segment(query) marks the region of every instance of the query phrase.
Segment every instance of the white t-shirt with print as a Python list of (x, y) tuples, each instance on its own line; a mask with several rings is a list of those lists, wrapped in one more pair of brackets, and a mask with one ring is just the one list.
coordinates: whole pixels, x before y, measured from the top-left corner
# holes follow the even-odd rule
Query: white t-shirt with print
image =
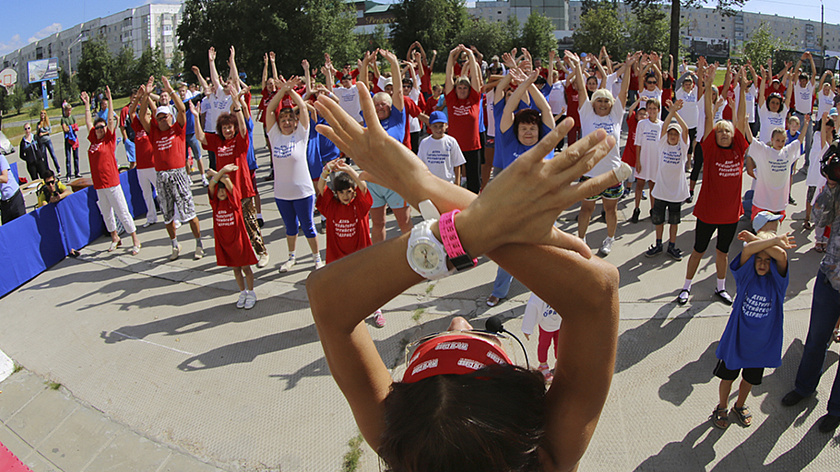
[(749, 155), (756, 164), (755, 173), (756, 177), (753, 200), (753, 204), (762, 209), (777, 212), (783, 211), (788, 203), (791, 165), (799, 156), (800, 143), (797, 139), (778, 151), (759, 140), (753, 139), (749, 149)]
[(788, 109), (784, 104), (778, 113), (770, 112), (767, 106), (767, 101), (765, 101), (764, 105), (759, 107), (758, 112), (760, 124), (759, 140), (765, 143), (771, 142), (772, 134), (772, 130), (778, 128), (785, 129), (785, 121)]
[(454, 176), (454, 168), (466, 163), (465, 159), (456, 139), (448, 135), (444, 135), (441, 139), (436, 139), (432, 136), (425, 137), (419, 144), (417, 155), (427, 166), (432, 174), (448, 182), (453, 182)]
[[(232, 101), (232, 97), (228, 95), (222, 90), (218, 90), (217, 92), (206, 97), (202, 102), (202, 111), (206, 111), (204, 127), (203, 128), (205, 132), (216, 133), (216, 123), (218, 118), (222, 113), (230, 111)], [(207, 102), (206, 108), (205, 110), (204, 103)]]
[(284, 200), (297, 200), (316, 194), (309, 171), (307, 159), (308, 128), (299, 123), (296, 129), (291, 135), (284, 135), (280, 130), (278, 125), (273, 126), (268, 132), (274, 166), (274, 198)]
[(814, 85), (809, 81), (806, 87), (800, 87), (798, 81), (794, 85), (795, 108), (797, 112), (804, 114), (808, 114), (812, 113), (813, 105)]
[(598, 116), (594, 111), (591, 100), (585, 100), (582, 104), (579, 111), (581, 126), (581, 137), (585, 136), (593, 132), (598, 129), (604, 129), (609, 137), (611, 135), (615, 138), (616, 145), (610, 149), (605, 157), (594, 166), (591, 170), (584, 174), (587, 177), (595, 177), (619, 167), (621, 162), (618, 146), (620, 138), (622, 123), (624, 116), (624, 109), (622, 105), (616, 101), (613, 105), (611, 111), (605, 116)]
[(674, 145), (668, 144), (668, 138), (667, 134), (660, 139), (657, 148), (659, 160), (656, 177), (656, 184), (651, 193), (654, 199), (659, 199), (665, 202), (675, 203), (685, 201), (689, 196), (689, 189), (686, 181), (685, 164), (687, 160), (688, 144), (680, 137), (678, 144)]
[(677, 111), (678, 115), (685, 121), (686, 125), (689, 129), (697, 128), (698, 124), (698, 90), (696, 86), (693, 86), (690, 92), (686, 92), (681, 86), (675, 93), (676, 100), (683, 100), (683, 107)]
[(653, 123), (649, 118), (638, 123), (636, 131), (634, 145), (640, 146), (640, 152), (638, 157), (641, 165), (641, 172), (634, 171), (634, 176), (638, 179), (651, 181), (655, 182), (659, 158), (658, 146), (663, 122), (660, 119)]
[(358, 90), (355, 84), (352, 84), (348, 89), (340, 86), (333, 87), (333, 92), (338, 98), (340, 107), (354, 119), (359, 122), (362, 121), (360, 101), (359, 102)]

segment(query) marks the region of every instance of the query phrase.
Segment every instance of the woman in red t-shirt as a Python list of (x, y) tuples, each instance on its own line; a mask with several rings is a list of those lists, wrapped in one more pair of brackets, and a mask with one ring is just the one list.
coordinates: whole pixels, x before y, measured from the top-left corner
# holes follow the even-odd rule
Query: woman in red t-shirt
[[(121, 245), (121, 239), (117, 233), (115, 215), (132, 238), (133, 246), (131, 250), (131, 255), (137, 255), (140, 250), (141, 244), (136, 233), (136, 228), (126, 202), (120, 183), (120, 179), (115, 156), (116, 142), (115, 130), (116, 124), (113, 113), (109, 113), (107, 120), (99, 117), (94, 121), (90, 109), (90, 100), (87, 92), (81, 92), (81, 98), (85, 106), (85, 120), (86, 126), (89, 131), (88, 138), (90, 145), (88, 152), (92, 177), (98, 200), (98, 205), (106, 227), (112, 238), (108, 251), (111, 252)], [(106, 85), (106, 97), (108, 105), (108, 110), (113, 110), (110, 88)]]
[(704, 135), (701, 143), (704, 161), (702, 186), (693, 213), (697, 217), (694, 248), (687, 264), (685, 284), (680, 292), (677, 300), (680, 305), (687, 304), (693, 279), (702, 257), (707, 249), (713, 233), (717, 230), (716, 257), (717, 287), (714, 293), (716, 297), (728, 305), (732, 305), (734, 299), (725, 291), (725, 279), (728, 263), (728, 250), (737, 230), (738, 222), (743, 212), (741, 201), (741, 189), (744, 158), (748, 145), (743, 131), (746, 125), (745, 84), (740, 88), (740, 99), (735, 124), (727, 120), (714, 121), (712, 84), (716, 67), (710, 67), (706, 73), (704, 100), (705, 100), (705, 122)]
[[(456, 139), (466, 160), (467, 189), (477, 194), (481, 186), (481, 147), (479, 131), (480, 96), (480, 70), (472, 51), (463, 45), (458, 45), (450, 52), (447, 64), (444, 93), (445, 95), (449, 125), (448, 133)], [(455, 70), (455, 60), (461, 53), (465, 53), (468, 58), (467, 68), (470, 77), (457, 77)]]
[(257, 263), (257, 259), (246, 230), (240, 203), (241, 195), (229, 175), (239, 170), (235, 164), (229, 163), (220, 169), (218, 174), (211, 169), (207, 171), (211, 177), (208, 188), (208, 192), (213, 214), (215, 251), (218, 265), (232, 267), (240, 293), (236, 308), (252, 309), (256, 302), (256, 295), (254, 291), (254, 279), (251, 265)]

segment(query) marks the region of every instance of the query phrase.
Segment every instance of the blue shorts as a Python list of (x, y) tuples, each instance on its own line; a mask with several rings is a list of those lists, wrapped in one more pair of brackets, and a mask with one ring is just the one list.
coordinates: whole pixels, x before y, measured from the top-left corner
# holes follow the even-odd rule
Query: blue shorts
[(404, 199), (393, 190), (383, 187), (374, 183), (368, 182), (367, 187), (371, 194), (373, 202), (371, 208), (379, 208), (385, 206), (386, 204), (392, 209), (400, 209), (408, 206)]
[(124, 145), (127, 157), (128, 162), (136, 162), (135, 151), (135, 143), (131, 141), (126, 139), (124, 141)]
[(314, 210), (315, 196), (311, 195), (300, 199), (292, 200), (284, 200), (275, 198), (275, 202), (283, 220), (286, 230), (286, 236), (297, 236), (301, 227), (306, 238), (315, 238), (316, 234), (313, 222), (313, 214)]

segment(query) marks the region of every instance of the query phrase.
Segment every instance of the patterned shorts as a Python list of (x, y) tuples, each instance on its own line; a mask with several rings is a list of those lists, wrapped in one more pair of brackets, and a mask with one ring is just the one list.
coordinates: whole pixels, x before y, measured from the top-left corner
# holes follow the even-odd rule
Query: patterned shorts
[[(601, 198), (609, 200), (616, 200), (622, 197), (624, 190), (623, 181), (614, 186), (609, 187), (600, 193), (585, 199), (587, 201), (596, 201)], [(579, 182), (584, 182), (592, 177), (580, 176)]]
[(182, 222), (186, 222), (192, 220), (196, 215), (192, 193), (190, 188), (191, 181), (184, 168), (173, 169), (157, 172), (156, 188), (160, 202), (165, 224), (171, 223), (175, 217), (177, 207), (177, 215)]

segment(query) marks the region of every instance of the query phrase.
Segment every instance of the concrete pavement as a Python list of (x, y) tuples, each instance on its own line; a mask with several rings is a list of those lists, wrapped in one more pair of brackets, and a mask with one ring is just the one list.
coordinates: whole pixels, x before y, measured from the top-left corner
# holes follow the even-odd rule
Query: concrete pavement
[[(235, 309), (236, 289), (230, 270), (216, 267), (212, 249), (202, 261), (192, 261), (193, 244), (186, 228), (179, 229), (183, 257), (168, 263), (169, 243), (162, 225), (138, 229), (144, 248), (135, 258), (122, 249), (108, 254), (106, 237), (85, 248), (79, 259), (67, 259), (2, 299), (0, 348), (24, 368), (0, 384), (0, 441), (35, 471), (163, 470), (290, 471), (340, 471), (358, 429), (327, 368), (308, 309), (304, 283), (313, 263), (302, 245), (298, 250), (298, 264), (286, 275), (276, 271), (287, 256), (281, 219), (271, 200), (271, 183), (259, 182), (266, 224), (263, 233), (273, 261), (267, 268), (256, 269), (258, 304), (250, 311)], [(673, 303), (684, 278), (685, 262), (676, 262), (663, 255), (649, 260), (642, 253), (653, 241), (653, 227), (646, 216), (637, 224), (628, 223), (633, 200), (620, 202), (618, 238), (608, 259), (621, 270), (621, 321), (616, 376), (597, 431), (580, 470), (626, 471), (715, 470), (839, 470), (838, 435), (820, 434), (815, 423), (822, 416), (838, 360), (837, 345), (831, 346), (824, 378), (816, 395), (794, 408), (782, 408), (780, 399), (792, 386), (807, 328), (813, 281), (819, 259), (801, 226), (804, 205), (790, 207), (784, 230), (793, 229), (799, 246), (791, 255), (783, 360), (781, 368), (769, 371), (748, 402), (754, 415), (753, 426), (715, 430), (707, 419), (717, 400), (718, 381), (712, 375), (717, 344), (730, 308), (713, 300), (714, 264), (708, 255), (701, 264), (688, 306)], [(442, 330), (456, 313), (481, 324), (486, 317), (499, 313), (509, 320), (506, 328), (518, 334), (528, 291), (515, 281), (508, 299), (492, 309), (484, 305), (495, 274), (495, 264), (483, 258), (478, 268), (435, 282), (423, 282), (384, 306), (388, 324), (381, 329), (368, 325), (386, 364), (398, 371), (404, 363), (404, 345), (423, 334)], [(194, 189), (206, 247), (213, 248), (209, 207), (199, 184)], [(687, 253), (692, 245), (694, 220), (687, 205), (677, 245)], [(357, 471), (379, 471), (375, 455), (363, 442)], [(596, 248), (606, 233), (604, 221), (594, 217), (588, 240)], [(561, 214), (560, 227), (574, 232), (577, 208)], [(804, 174), (797, 174), (793, 197), (804, 202)], [(267, 174), (267, 154), (260, 150), (258, 178)], [(536, 358), (536, 337), (524, 342), (531, 358)], [(394, 220), (388, 219), (389, 237), (398, 233)], [(728, 277), (728, 289), (734, 294), (734, 281)]]

